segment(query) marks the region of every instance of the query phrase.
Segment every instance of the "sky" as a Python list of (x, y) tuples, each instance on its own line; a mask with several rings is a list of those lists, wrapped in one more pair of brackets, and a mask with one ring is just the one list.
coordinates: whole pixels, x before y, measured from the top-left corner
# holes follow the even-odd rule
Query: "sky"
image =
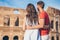
[[(34, 4), (34, 5), (37, 9), (37, 2), (41, 0), (0, 0), (0, 6), (10, 7), (15, 8), (19, 8), (26, 9), (26, 6), (30, 3)], [(43, 9), (47, 9), (48, 6), (55, 7), (53, 8), (60, 9), (60, 0), (42, 0), (45, 4), (45, 8)]]

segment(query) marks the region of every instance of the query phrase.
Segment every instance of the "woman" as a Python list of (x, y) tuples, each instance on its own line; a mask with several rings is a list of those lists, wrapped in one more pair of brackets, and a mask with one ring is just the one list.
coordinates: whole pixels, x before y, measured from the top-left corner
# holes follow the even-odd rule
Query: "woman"
[(33, 4), (29, 3), (31, 4), (28, 4), (26, 9), (27, 11), (26, 18), (25, 16), (24, 21), (23, 30), (25, 30), (24, 36), (24, 40), (40, 40), (39, 37), (40, 39), (39, 35), (40, 37), (39, 33), (39, 29), (30, 29), (26, 28), (30, 26), (33, 27), (35, 27), (33, 26), (38, 25), (38, 16), (35, 8)]

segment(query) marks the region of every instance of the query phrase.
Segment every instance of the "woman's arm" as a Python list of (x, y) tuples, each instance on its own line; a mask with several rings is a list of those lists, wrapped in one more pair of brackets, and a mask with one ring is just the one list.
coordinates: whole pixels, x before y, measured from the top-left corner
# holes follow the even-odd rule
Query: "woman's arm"
[(44, 19), (39, 19), (39, 25), (36, 25), (32, 27), (33, 26), (28, 26), (27, 29), (39, 29), (44, 27)]
[(48, 29), (49, 27), (49, 25), (44, 25), (44, 19), (39, 19), (39, 25), (36, 25), (32, 27), (30, 26), (27, 27), (27, 29), (38, 29), (43, 28)]

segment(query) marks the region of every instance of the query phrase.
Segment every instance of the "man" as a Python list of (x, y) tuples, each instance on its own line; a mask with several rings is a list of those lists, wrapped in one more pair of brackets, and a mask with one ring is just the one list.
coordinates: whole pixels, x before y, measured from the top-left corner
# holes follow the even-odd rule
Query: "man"
[[(45, 5), (43, 1), (39, 1), (39, 2), (37, 2), (37, 8), (39, 12), (38, 18), (39, 17), (39, 23), (40, 23), (40, 25), (44, 26), (43, 28), (40, 28), (39, 32), (40, 31), (41, 40), (49, 40), (49, 28), (46, 27), (46, 28), (44, 28), (45, 27), (44, 25), (49, 25), (50, 22), (49, 22), (49, 17), (48, 17), (48, 14), (44, 11), (44, 6)], [(46, 29), (47, 28), (47, 29)]]
[(50, 29), (49, 25), (50, 23), (48, 15), (44, 10), (44, 5), (45, 5), (43, 1), (39, 1), (38, 3), (37, 1), (37, 8), (39, 13), (38, 17), (39, 23), (40, 24), (33, 27), (30, 26), (26, 28), (29, 29), (40, 29), (39, 32), (40, 30), (40, 34), (41, 40), (49, 40), (49, 29)]

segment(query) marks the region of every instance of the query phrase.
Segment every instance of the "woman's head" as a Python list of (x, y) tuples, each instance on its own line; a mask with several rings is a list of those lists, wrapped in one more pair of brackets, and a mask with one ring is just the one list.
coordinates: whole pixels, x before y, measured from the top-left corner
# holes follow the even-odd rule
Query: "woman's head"
[(28, 13), (33, 12), (33, 13), (37, 11), (36, 10), (33, 4), (30, 3), (28, 4), (26, 9)]
[(34, 5), (30, 3), (28, 4), (26, 9), (27, 13), (26, 17), (27, 17), (31, 20), (29, 21), (37, 20), (37, 16), (38, 16)]

